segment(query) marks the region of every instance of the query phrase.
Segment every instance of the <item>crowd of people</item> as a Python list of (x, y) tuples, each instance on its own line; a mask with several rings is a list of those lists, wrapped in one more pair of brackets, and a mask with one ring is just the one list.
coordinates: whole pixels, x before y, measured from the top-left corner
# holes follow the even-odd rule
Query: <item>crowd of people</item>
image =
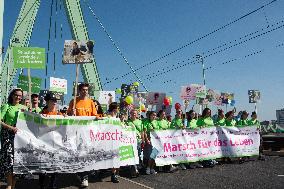
[[(228, 158), (223, 158), (219, 160), (209, 160), (193, 163), (174, 165), (169, 165), (162, 167), (155, 167), (155, 159), (152, 155), (152, 148), (150, 136), (150, 131), (173, 129), (195, 129), (216, 126), (233, 127), (231, 126), (242, 127), (252, 125), (259, 125), (256, 112), (251, 112), (251, 119), (248, 118), (248, 112), (242, 111), (236, 117), (234, 111), (225, 112), (219, 108), (217, 116), (212, 116), (209, 107), (203, 110), (202, 115), (198, 115), (193, 109), (185, 113), (180, 109), (176, 109), (174, 118), (166, 114), (165, 110), (161, 110), (157, 112), (153, 111), (148, 111), (145, 117), (141, 116), (139, 111), (134, 109), (128, 112), (120, 111), (119, 104), (115, 102), (109, 103), (108, 111), (104, 113), (98, 101), (89, 98), (88, 91), (89, 85), (85, 83), (79, 85), (79, 96), (70, 101), (67, 111), (61, 111), (57, 109), (57, 97), (51, 92), (45, 95), (46, 106), (42, 108), (39, 107), (39, 96), (36, 94), (32, 94), (30, 102), (23, 101), (23, 91), (20, 89), (15, 89), (10, 92), (7, 103), (1, 106), (1, 138), (0, 175), (1, 179), (6, 177), (7, 189), (14, 189), (16, 182), (15, 175), (13, 174), (14, 154), (14, 139), (17, 132), (16, 124), (17, 122), (17, 116), (19, 112), (25, 110), (41, 114), (44, 116), (52, 115), (75, 116), (97, 116), (98, 119), (103, 119), (103, 117), (119, 117), (123, 127), (130, 127), (135, 128), (137, 140), (137, 148), (140, 160), (138, 165), (130, 166), (130, 173), (133, 177), (138, 176), (140, 171), (145, 170), (146, 175), (155, 174), (159, 171), (173, 172), (179, 167), (183, 170), (190, 168), (212, 167), (220, 163), (236, 161), (243, 163), (245, 158), (232, 159)], [(80, 179), (81, 187), (88, 187), (88, 177), (92, 172), (81, 172), (77, 174)], [(112, 168), (111, 182), (118, 183), (118, 168)], [(56, 188), (56, 173), (50, 175), (51, 177), (48, 188)], [(40, 188), (46, 188), (45, 183), (46, 174), (40, 174), (39, 179)], [(261, 155), (259, 158), (264, 159)]]

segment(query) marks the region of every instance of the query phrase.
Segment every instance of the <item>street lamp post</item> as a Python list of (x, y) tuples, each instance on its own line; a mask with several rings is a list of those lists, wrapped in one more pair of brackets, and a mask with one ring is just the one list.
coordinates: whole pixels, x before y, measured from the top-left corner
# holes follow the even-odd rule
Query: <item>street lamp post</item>
[(202, 68), (202, 72), (203, 82), (204, 86), (206, 86), (205, 73), (204, 59), (203, 59), (202, 55), (196, 55), (196, 58), (201, 60)]
[[(199, 61), (199, 58), (201, 60), (202, 68), (202, 74), (203, 80), (203, 84), (206, 88), (205, 72), (205, 69), (203, 57), (202, 55), (196, 55), (196, 57)], [(202, 110), (203, 112), (204, 106), (204, 105), (200, 105), (200, 115)]]

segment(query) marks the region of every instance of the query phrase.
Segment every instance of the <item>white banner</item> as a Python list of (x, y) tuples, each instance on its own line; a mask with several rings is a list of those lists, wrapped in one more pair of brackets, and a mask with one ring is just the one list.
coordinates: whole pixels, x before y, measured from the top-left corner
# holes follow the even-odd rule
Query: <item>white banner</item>
[(4, 19), (3, 21), (4, 17), (4, 0), (1, 0), (0, 3), (0, 73), (2, 69), (2, 54), (3, 48), (2, 50), (3, 45), (2, 47), (3, 33), (3, 23)]
[(73, 117), (53, 116), (45, 117), (41, 115), (26, 112), (19, 114), (17, 125), (18, 131), (15, 138), (15, 159), (14, 172), (19, 174), (28, 172), (33, 173), (44, 172), (51, 173), (55, 172), (62, 173), (74, 173), (100, 169), (115, 168), (126, 165), (133, 165), (139, 162), (137, 153), (135, 153), (137, 146), (136, 135), (135, 131), (127, 131), (121, 127), (120, 120), (115, 118), (106, 118), (102, 120), (96, 120), (95, 117), (87, 117), (83, 116)]
[(259, 153), (260, 137), (259, 132), (256, 126), (239, 128), (233, 127), (213, 127), (194, 130), (168, 130), (151, 132), (151, 141), (153, 148), (152, 156), (156, 157), (155, 162), (158, 166), (173, 164), (177, 164), (183, 162), (194, 162), (207, 159), (214, 159), (224, 157), (237, 157), (258, 155)]
[(63, 92), (65, 94), (67, 94), (67, 80), (65, 79), (50, 77), (50, 91)]

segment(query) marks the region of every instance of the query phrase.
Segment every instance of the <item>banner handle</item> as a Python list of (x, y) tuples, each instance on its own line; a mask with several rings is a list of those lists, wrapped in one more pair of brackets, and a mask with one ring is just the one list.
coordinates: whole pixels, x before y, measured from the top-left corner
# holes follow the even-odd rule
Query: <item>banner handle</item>
[(29, 103), (30, 101), (29, 106), (30, 110), (32, 110), (31, 94), (31, 86), (32, 88), (31, 83), (31, 71), (29, 67), (28, 69), (28, 75), (29, 89), (28, 95), (29, 99)]
[[(79, 67), (79, 65), (77, 62), (76, 67), (76, 76), (75, 85), (74, 89), (75, 87), (74, 92), (74, 96), (73, 107), (73, 111), (75, 109), (76, 103), (77, 88), (78, 82)], [(76, 109), (74, 113), (76, 116)]]

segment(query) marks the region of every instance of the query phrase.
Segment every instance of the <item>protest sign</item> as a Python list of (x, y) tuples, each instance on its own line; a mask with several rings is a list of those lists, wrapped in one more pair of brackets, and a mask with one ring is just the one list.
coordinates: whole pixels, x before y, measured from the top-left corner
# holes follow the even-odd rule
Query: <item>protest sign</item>
[(147, 95), (146, 104), (149, 105), (163, 105), (163, 101), (166, 96), (166, 94), (165, 93), (153, 92), (149, 92)]
[(144, 105), (146, 104), (147, 92), (138, 92), (138, 93), (134, 95), (134, 103), (133, 103), (135, 107), (135, 108), (139, 108), (141, 104), (145, 104)]
[(67, 94), (67, 80), (65, 79), (50, 77), (50, 89), (49, 89), (50, 91), (63, 92), (65, 94)]
[[(24, 91), (29, 91), (29, 80), (28, 76), (23, 75), (19, 75), (18, 80), (18, 82), (17, 87), (22, 89)], [(39, 93), (41, 88), (41, 83), (42, 79), (37, 77), (31, 77), (31, 92), (34, 93)]]
[(64, 46), (63, 63), (66, 64), (74, 64), (91, 63), (94, 61), (93, 54), (94, 41), (83, 41), (69, 40), (65, 40)]
[(13, 47), (13, 54), (14, 68), (22, 68), (41, 69), (45, 69), (45, 56), (46, 56), (44, 48), (30, 47)]
[(16, 174), (37, 173), (43, 172), (50, 173), (74, 173), (100, 169), (115, 168), (125, 165), (135, 165), (138, 161), (138, 157), (136, 152), (137, 146), (136, 135), (135, 131), (126, 130), (122, 128), (120, 120), (116, 118), (106, 118), (102, 120), (98, 120), (94, 117), (88, 116), (76, 116), (72, 117), (54, 116), (44, 116), (27, 112), (21, 112), (18, 117), (17, 126), (19, 130), (15, 138), (15, 158), (14, 171)]
[(225, 104), (230, 104), (230, 101), (233, 100), (234, 100), (234, 93), (232, 93), (222, 92), (221, 95), (222, 103)]
[(121, 87), (121, 98), (123, 99), (130, 94), (134, 94), (133, 95), (138, 93), (138, 87), (139, 86), (135, 85), (122, 84)]
[(157, 166), (173, 164), (178, 164), (182, 162), (193, 162), (224, 157), (238, 157), (258, 155), (259, 154), (260, 136), (257, 126), (251, 126), (249, 127), (244, 127), (240, 128), (232, 127), (213, 127), (194, 130), (168, 130), (151, 132), (151, 143), (153, 147), (157, 152), (155, 162)]
[(205, 98), (206, 96), (206, 87), (203, 85), (196, 84), (192, 84), (188, 86), (183, 86), (181, 87), (181, 91), (180, 95), (181, 99), (186, 100), (193, 100), (197, 97), (198, 98)]
[(104, 104), (108, 105), (113, 102), (115, 102), (115, 91), (99, 91), (99, 95), (98, 102), (99, 100), (100, 104)]
[(260, 99), (260, 91), (258, 90), (248, 90), (249, 102), (250, 103), (257, 103)]

